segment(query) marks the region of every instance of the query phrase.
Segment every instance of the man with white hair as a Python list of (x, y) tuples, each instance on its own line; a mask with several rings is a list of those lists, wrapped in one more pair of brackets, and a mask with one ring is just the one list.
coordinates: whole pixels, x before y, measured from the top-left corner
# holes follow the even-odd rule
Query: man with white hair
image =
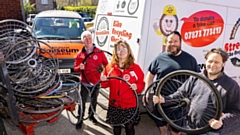
[[(100, 49), (96, 47), (93, 43), (92, 35), (91, 32), (87, 31), (85, 31), (81, 34), (81, 38), (84, 44), (84, 46), (81, 51), (79, 51), (75, 60), (74, 65), (74, 71), (79, 73), (83, 70), (89, 73), (85, 74), (85, 79), (81, 73), (80, 75), (82, 84), (81, 89), (82, 105), (83, 110), (82, 117), (84, 116), (85, 108), (85, 104), (87, 100), (89, 94), (87, 88), (86, 90), (86, 86), (89, 90), (92, 90), (93, 84), (96, 84), (100, 79), (101, 72), (100, 74), (100, 72), (96, 70), (96, 66), (103, 66), (105, 67), (108, 63), (108, 61), (104, 53), (103, 52), (99, 53), (93, 53), (93, 58), (89, 57), (89, 59), (86, 59), (85, 63), (82, 63), (86, 56), (90, 53), (94, 51), (100, 50)], [(95, 87), (94, 91), (92, 95), (92, 101), (91, 103), (94, 109), (96, 111), (97, 97), (99, 93), (99, 87)], [(97, 120), (94, 117), (94, 115), (91, 109), (91, 106), (89, 106), (89, 112), (88, 110), (89, 118), (93, 123), (93, 124), (97, 124)], [(82, 125), (83, 121), (82, 120), (76, 125), (76, 129), (80, 129)], [(90, 64), (84, 64), (86, 63), (92, 63)], [(90, 72), (87, 71), (92, 71)], [(87, 77), (87, 81), (86, 79)]]

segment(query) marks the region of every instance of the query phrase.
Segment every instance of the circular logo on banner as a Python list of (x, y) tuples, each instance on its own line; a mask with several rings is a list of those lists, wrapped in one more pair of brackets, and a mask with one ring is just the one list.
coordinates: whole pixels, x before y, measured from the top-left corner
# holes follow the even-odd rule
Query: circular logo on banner
[(139, 0), (130, 0), (128, 4), (128, 8), (127, 9), (129, 14), (131, 15), (135, 14), (138, 9), (139, 5)]
[(102, 19), (101, 17), (97, 25), (96, 34), (95, 32), (96, 36), (97, 42), (100, 47), (104, 46), (108, 38), (109, 32), (109, 23), (107, 18), (106, 17), (102, 17)]
[(96, 56), (95, 54), (93, 57), (94, 60), (97, 60), (98, 58), (97, 54)]
[(123, 80), (124, 79), (127, 81), (131, 80), (130, 79), (130, 75), (126, 74), (123, 76)]

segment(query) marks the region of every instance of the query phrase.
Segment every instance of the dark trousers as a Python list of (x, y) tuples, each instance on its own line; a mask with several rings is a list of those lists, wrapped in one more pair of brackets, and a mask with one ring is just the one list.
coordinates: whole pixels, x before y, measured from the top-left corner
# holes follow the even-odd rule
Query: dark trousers
[[(125, 124), (125, 129), (126, 135), (135, 135), (134, 123), (130, 123), (132, 124)], [(121, 133), (122, 127), (120, 126), (113, 126), (113, 129), (114, 135), (121, 135)]]
[(92, 93), (91, 98), (91, 104), (89, 107), (88, 109), (88, 113), (90, 116), (90, 117), (94, 115), (92, 111), (91, 106), (92, 104), (94, 111), (96, 111), (97, 99), (99, 92), (99, 88), (101, 87), (97, 86), (96, 86), (94, 90), (92, 88), (94, 87), (87, 87), (83, 85), (81, 87), (82, 106), (83, 110), (82, 118), (83, 118), (85, 111), (87, 99), (88, 99), (91, 93)]

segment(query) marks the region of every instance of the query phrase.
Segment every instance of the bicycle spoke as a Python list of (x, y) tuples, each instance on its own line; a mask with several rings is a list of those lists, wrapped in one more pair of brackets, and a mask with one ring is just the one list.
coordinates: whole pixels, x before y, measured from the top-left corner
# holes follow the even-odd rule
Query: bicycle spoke
[[(94, 113), (100, 121), (108, 125), (114, 126), (118, 126), (127, 123), (133, 119), (139, 110), (138, 109), (138, 97), (136, 91), (132, 90), (130, 87), (131, 85), (130, 83), (123, 79), (119, 77), (115, 77), (111, 76), (113, 77), (108, 77), (108, 81), (117, 82), (118, 82), (119, 86), (119, 92), (120, 90), (119, 96), (116, 96), (117, 93), (109, 93), (108, 90), (100, 88), (101, 91), (97, 99), (97, 108), (95, 112), (94, 110)], [(116, 106), (121, 105), (126, 104), (124, 105), (129, 105), (129, 99), (134, 99), (135, 103), (136, 101), (136, 106), (134, 106), (130, 109), (133, 113), (132, 115), (124, 116), (125, 113), (123, 112), (127, 109), (119, 107), (119, 113), (115, 115), (121, 115), (124, 119), (121, 121), (114, 121), (116, 122), (112, 123), (108, 116), (108, 113), (115, 113), (111, 111), (112, 107), (118, 105)], [(121, 88), (124, 87), (126, 88), (126, 86), (130, 88), (130, 89), (125, 90)], [(109, 98), (110, 94), (113, 99), (109, 102)], [(103, 81), (99, 81), (96, 85), (100, 84)], [(134, 96), (130, 96), (126, 97), (126, 95), (132, 95)], [(91, 104), (92, 109), (93, 111), (93, 107)], [(118, 111), (114, 112), (117, 113)], [(114, 86), (112, 87), (117, 87), (115, 86)], [(115, 82), (114, 85), (116, 84)]]
[[(208, 121), (213, 118), (215, 119), (219, 119), (221, 115), (222, 102), (219, 94), (216, 88), (208, 79), (201, 75), (197, 73), (191, 71), (183, 70), (178, 70), (180, 71), (175, 71), (167, 75), (161, 80), (157, 89), (157, 95), (162, 95), (170, 98), (167, 99), (164, 104), (158, 104), (158, 108), (159, 112), (168, 123), (172, 126), (178, 130), (186, 133), (190, 133), (199, 134), (206, 131), (210, 130), (210, 127)], [(194, 87), (197, 85), (199, 87)]]
[(104, 55), (107, 59), (109, 64), (110, 60), (111, 62), (111, 56), (112, 54), (107, 51), (101, 50), (97, 50), (95, 51), (94, 51), (88, 54), (84, 59), (82, 63), (83, 64), (84, 64), (86, 70), (82, 70), (82, 74), (84, 78), (89, 84), (93, 85), (95, 84), (93, 84), (88, 80), (90, 80), (89, 76), (92, 77), (94, 77), (90, 75), (95, 75), (100, 73), (104, 70), (104, 66), (102, 62), (100, 61), (102, 60), (98, 61), (94, 61), (93, 63), (93, 59), (98, 59), (98, 58), (102, 59)]

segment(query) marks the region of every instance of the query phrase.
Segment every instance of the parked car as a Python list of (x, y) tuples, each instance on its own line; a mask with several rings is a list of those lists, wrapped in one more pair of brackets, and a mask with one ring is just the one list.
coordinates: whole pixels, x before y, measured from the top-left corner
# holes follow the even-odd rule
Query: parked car
[(95, 19), (92, 20), (88, 22), (84, 22), (86, 28), (88, 31), (89, 28), (94, 26)]
[(26, 20), (27, 23), (31, 25), (33, 22), (36, 15), (37, 14), (29, 14), (27, 19)]
[(93, 18), (88, 14), (83, 12), (78, 12), (79, 14), (79, 16), (80, 14), (84, 23), (89, 22), (90, 22), (95, 19)]
[(36, 38), (47, 43), (48, 44), (53, 48), (49, 50), (49, 49), (50, 48), (41, 44), (41, 47), (48, 49), (50, 53), (51, 52), (56, 52), (59, 60), (59, 73), (71, 73), (76, 74), (73, 70), (74, 61), (77, 54), (82, 48), (84, 45), (81, 40), (81, 36), (82, 32), (86, 30), (82, 18), (77, 12), (60, 10), (47, 10), (49, 11), (44, 11), (39, 13), (36, 17), (32, 27), (33, 31), (36, 35)]
[(86, 23), (87, 22), (91, 22), (91, 21), (95, 19), (90, 17), (89, 17), (87, 18), (83, 18), (83, 22)]
[(78, 12), (79, 14), (79, 16), (80, 14), (82, 18), (91, 18), (90, 14), (82, 12)]

